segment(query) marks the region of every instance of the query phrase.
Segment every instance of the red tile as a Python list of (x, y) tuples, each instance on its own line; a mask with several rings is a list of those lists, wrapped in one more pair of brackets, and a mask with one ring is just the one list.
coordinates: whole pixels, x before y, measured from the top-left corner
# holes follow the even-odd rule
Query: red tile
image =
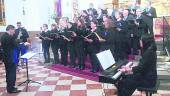
[(74, 80), (73, 79), (72, 84), (86, 84), (86, 80)]
[(105, 95), (108, 96), (117, 94), (117, 93), (116, 89), (104, 89)]
[(167, 93), (162, 94), (164, 93), (160, 94), (160, 96), (170, 96), (170, 92), (169, 94)]
[(102, 85), (100, 84), (87, 84), (87, 89), (102, 89)]
[(57, 81), (44, 81), (43, 85), (56, 85), (57, 83)]
[(6, 78), (6, 76), (2, 74), (1, 76), (0, 74), (0, 78)]
[(6, 91), (6, 87), (0, 87), (0, 92), (5, 92)]
[(35, 96), (52, 96), (53, 92), (54, 91), (41, 91), (37, 92)]
[(87, 94), (86, 90), (71, 90), (70, 92), (70, 96), (87, 96)]
[(20, 93), (7, 94), (9, 93), (4, 93), (0, 96), (16, 96)]
[(28, 89), (29, 92), (34, 92), (39, 90), (40, 86), (29, 86)]
[(60, 73), (52, 73), (47, 76), (49, 77), (57, 77), (61, 75)]
[(72, 80), (72, 76), (62, 76), (58, 78), (60, 79), (58, 80)]
[(56, 90), (70, 90), (71, 89), (71, 85), (56, 85), (55, 91)]

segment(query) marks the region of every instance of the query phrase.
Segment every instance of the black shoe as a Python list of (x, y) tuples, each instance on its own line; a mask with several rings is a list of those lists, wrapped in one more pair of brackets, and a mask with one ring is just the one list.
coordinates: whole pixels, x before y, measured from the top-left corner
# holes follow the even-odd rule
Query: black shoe
[(22, 91), (17, 89), (18, 88), (13, 88), (13, 89), (8, 91), (8, 93), (18, 93)]

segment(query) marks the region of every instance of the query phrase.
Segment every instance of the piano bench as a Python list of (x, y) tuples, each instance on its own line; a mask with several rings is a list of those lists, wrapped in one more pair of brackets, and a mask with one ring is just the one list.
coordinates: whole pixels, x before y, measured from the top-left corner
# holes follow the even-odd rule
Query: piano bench
[(157, 93), (158, 87), (159, 89), (160, 82), (161, 81), (157, 80), (155, 87), (150, 88), (138, 87), (137, 90), (140, 91), (145, 91), (146, 95), (147, 96), (152, 96), (152, 94)]

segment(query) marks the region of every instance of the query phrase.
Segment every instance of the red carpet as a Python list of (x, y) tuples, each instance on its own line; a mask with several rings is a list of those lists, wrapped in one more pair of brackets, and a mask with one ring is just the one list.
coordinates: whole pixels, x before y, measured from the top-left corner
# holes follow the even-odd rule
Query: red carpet
[[(84, 78), (95, 81), (99, 81), (99, 76), (102, 71), (101, 72), (102, 68), (100, 68), (100, 71), (98, 73), (94, 73), (90, 72), (91, 68), (90, 60), (87, 58), (85, 62), (86, 67), (85, 70), (80, 70), (76, 68), (71, 68), (68, 66), (70, 65), (66, 66), (59, 64), (55, 64), (49, 67), (50, 69), (55, 70), (60, 72), (69, 74), (75, 76)], [(129, 55), (129, 61), (136, 59), (135, 58), (135, 56), (131, 55)]]

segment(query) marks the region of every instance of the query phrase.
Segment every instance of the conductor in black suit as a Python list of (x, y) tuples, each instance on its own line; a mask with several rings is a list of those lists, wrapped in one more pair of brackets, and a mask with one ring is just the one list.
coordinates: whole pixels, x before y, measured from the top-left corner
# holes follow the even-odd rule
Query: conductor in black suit
[(131, 75), (124, 75), (120, 81), (119, 81), (117, 86), (118, 90), (118, 96), (131, 96), (138, 86), (139, 87), (151, 88), (154, 87), (156, 84), (157, 76), (156, 63), (157, 59), (156, 50), (156, 45), (154, 40), (153, 35), (149, 35), (147, 34), (142, 36), (142, 40), (143, 46), (141, 46), (143, 51), (142, 56), (142, 58), (140, 60), (138, 65), (136, 66), (131, 66), (133, 67), (127, 66), (129, 67), (124, 66), (119, 70), (126, 73), (128, 73)]
[(151, 1), (147, 1), (145, 6), (146, 6), (143, 13), (146, 17), (144, 20), (148, 27), (149, 33), (153, 35), (154, 34), (153, 31), (153, 18), (156, 18), (157, 17), (156, 10), (155, 8), (151, 6)]
[(14, 63), (14, 56), (13, 58), (14, 52), (14, 48), (17, 46), (14, 36), (13, 36), (15, 32), (15, 27), (12, 25), (8, 25), (6, 29), (7, 32), (2, 35), (1, 40), (2, 48), (4, 53), (3, 54), (3, 59), (5, 66), (6, 74), (7, 90), (8, 93), (17, 93), (21, 91), (19, 90), (16, 88), (15, 89), (16, 75), (16, 65)]

